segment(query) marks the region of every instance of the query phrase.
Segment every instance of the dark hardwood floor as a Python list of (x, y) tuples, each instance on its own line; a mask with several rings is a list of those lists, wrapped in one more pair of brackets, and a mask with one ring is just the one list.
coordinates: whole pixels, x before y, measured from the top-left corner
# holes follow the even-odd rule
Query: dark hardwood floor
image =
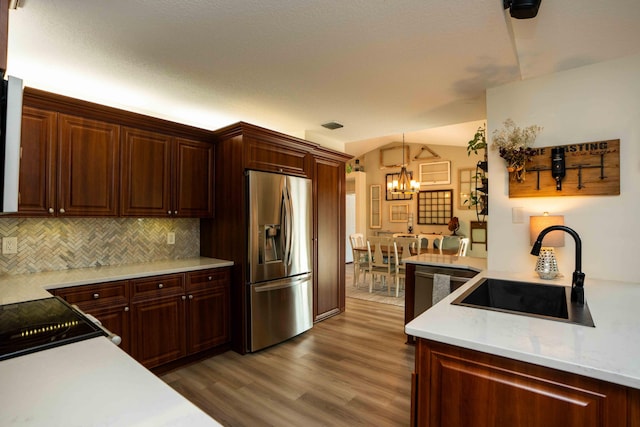
[(256, 353), (242, 356), (231, 351), (171, 372), (161, 377), (164, 381), (225, 426), (408, 426), (410, 418), (411, 373), (414, 368), (414, 348), (405, 344), (402, 307), (347, 298), (346, 312), (314, 325), (311, 330), (286, 342)]

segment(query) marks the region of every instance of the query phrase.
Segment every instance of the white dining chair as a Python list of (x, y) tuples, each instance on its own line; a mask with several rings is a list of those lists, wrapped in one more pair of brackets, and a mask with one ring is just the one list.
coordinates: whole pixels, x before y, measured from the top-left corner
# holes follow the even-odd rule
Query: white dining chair
[(394, 266), (395, 268), (394, 276), (396, 297), (399, 297), (400, 285), (405, 283), (406, 273), (406, 266), (404, 262), (405, 258), (412, 256), (412, 252), (419, 253), (421, 245), (421, 240), (419, 237), (411, 238), (404, 238), (400, 237), (395, 239), (394, 240), (394, 258), (396, 261)]
[[(371, 276), (371, 280), (369, 284), (369, 292), (372, 293), (376, 277), (380, 277), (382, 284), (387, 286), (389, 296), (390, 294), (390, 287), (393, 282), (394, 277), (393, 239), (388, 237), (370, 237), (367, 241), (368, 254), (369, 260), (369, 272)], [(384, 249), (386, 249), (386, 254)]]
[(470, 238), (460, 238), (459, 241), (459, 246), (457, 254), (457, 256), (466, 256)]
[(428, 250), (431, 248), (435, 248), (435, 241), (438, 240), (439, 242), (437, 248), (440, 254), (442, 254), (443, 244), (445, 235), (440, 234), (419, 234), (418, 236), (421, 240), (426, 239), (427, 243), (423, 244), (422, 247)]
[(363, 271), (363, 281), (366, 282), (367, 276), (366, 276), (369, 271), (368, 253), (361, 250), (367, 247), (365, 241), (363, 233), (354, 233), (349, 235), (349, 240), (351, 245), (353, 258), (354, 277), (353, 282), (354, 287), (358, 288), (360, 281), (360, 272)]

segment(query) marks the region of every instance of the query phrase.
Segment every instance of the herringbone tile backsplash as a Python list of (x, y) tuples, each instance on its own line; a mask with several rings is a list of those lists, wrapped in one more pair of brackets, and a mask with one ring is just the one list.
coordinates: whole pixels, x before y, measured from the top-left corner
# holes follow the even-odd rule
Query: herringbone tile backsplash
[[(154, 261), (195, 257), (199, 255), (200, 228), (198, 219), (102, 218), (26, 218), (1, 218), (0, 223), (0, 237), (18, 237), (18, 254), (0, 254), (0, 274), (17, 274), (108, 265), (118, 265)], [(167, 245), (167, 235), (170, 231), (175, 232), (175, 245)]]

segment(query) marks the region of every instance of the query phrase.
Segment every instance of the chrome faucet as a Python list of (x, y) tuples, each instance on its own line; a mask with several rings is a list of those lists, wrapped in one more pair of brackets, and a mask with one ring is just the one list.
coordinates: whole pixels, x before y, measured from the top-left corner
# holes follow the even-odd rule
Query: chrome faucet
[(542, 230), (539, 234), (531, 250), (531, 255), (538, 256), (542, 245), (542, 241), (545, 235), (552, 231), (558, 230), (566, 232), (572, 236), (575, 242), (575, 270), (572, 277), (571, 301), (576, 302), (581, 305), (584, 305), (585, 301), (584, 296), (584, 281), (585, 275), (581, 270), (581, 253), (582, 249), (581, 244), (581, 240), (577, 232), (570, 228), (563, 225), (553, 225)]

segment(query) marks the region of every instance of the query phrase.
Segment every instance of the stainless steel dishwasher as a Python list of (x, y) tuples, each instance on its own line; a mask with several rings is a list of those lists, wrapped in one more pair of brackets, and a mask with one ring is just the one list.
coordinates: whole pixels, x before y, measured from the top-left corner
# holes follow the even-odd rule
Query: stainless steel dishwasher
[(414, 311), (414, 317), (416, 317), (432, 306), (434, 274), (442, 274), (450, 277), (450, 292), (452, 292), (461, 286), (479, 273), (477, 271), (461, 268), (456, 268), (432, 266), (417, 265), (415, 272), (415, 288)]

